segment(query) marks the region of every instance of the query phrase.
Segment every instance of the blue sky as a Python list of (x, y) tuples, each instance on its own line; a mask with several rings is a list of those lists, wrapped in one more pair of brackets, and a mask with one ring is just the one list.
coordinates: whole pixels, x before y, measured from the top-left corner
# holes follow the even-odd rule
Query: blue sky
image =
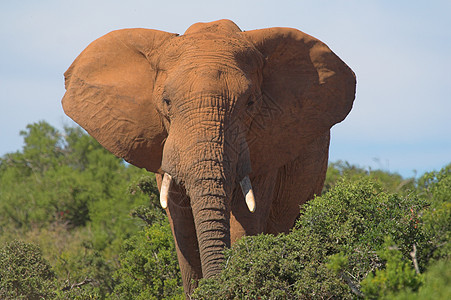
[(62, 111), (60, 101), (64, 93), (63, 74), (78, 54), (93, 40), (114, 29), (140, 27), (183, 33), (192, 23), (227, 18), (233, 20), (243, 30), (280, 26), (297, 28), (322, 40), (352, 68), (357, 76), (357, 93), (354, 107), (347, 119), (333, 128), (330, 155), (330, 161), (343, 160), (368, 168), (378, 168), (399, 173), (406, 177), (440, 168), (451, 161), (451, 1), (267, 1), (263, 0), (243, 1), (140, 1), (136, 0), (120, 1), (79, 0), (75, 1), (1, 1), (0, 11), (0, 155), (22, 149), (22, 139), (19, 134), (29, 123), (44, 120), (57, 127), (74, 124)]

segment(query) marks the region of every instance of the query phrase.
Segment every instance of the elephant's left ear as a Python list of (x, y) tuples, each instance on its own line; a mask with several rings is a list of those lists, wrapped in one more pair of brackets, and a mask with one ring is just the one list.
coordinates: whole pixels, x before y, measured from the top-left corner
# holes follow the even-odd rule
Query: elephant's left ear
[[(299, 150), (307, 141), (324, 134), (335, 124), (342, 121), (350, 113), (355, 95), (356, 78), (354, 74), (350, 68), (322, 42), (298, 30), (289, 28), (270, 28), (245, 32), (241, 34), (260, 51), (264, 58), (262, 91), (263, 95), (261, 110), (257, 116), (250, 133), (257, 136), (255, 145), (248, 145), (260, 153), (277, 151), (284, 161), (292, 159), (300, 154)], [(270, 138), (259, 145), (259, 135)]]
[(137, 166), (155, 172), (160, 168), (162, 154), (163, 142), (167, 135), (156, 107), (156, 100), (153, 95), (156, 75), (158, 70), (151, 63), (159, 54), (161, 45), (177, 35), (161, 31), (146, 29), (125, 29), (112, 32), (98, 39), (89, 45), (76, 59), (65, 74), (66, 90), (62, 103), (65, 113), (85, 129), (108, 150), (114, 154)]

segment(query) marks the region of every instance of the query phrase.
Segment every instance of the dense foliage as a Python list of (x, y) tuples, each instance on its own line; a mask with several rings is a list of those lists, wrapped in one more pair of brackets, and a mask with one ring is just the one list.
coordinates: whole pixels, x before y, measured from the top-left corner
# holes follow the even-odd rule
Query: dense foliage
[(445, 284), (451, 280), (449, 271), (439, 275), (438, 269), (450, 268), (451, 196), (451, 164), (440, 171), (426, 174), (419, 180), (415, 189), (404, 193), (387, 192), (387, 187), (391, 186), (399, 190), (399, 178), (396, 174), (383, 184), (372, 176), (356, 176), (355, 168), (347, 171), (353, 175), (337, 182), (322, 196), (316, 198), (305, 205), (295, 229), (289, 235), (245, 237), (225, 252), (226, 262), (223, 272), (214, 279), (202, 280), (194, 295), (196, 299), (324, 299), (332, 298), (349, 299), (365, 297), (371, 299), (407, 299), (431, 291), (435, 283), (437, 299), (448, 299), (451, 295), (450, 290)]
[(18, 241), (13, 241), (4, 245), (0, 250), (0, 299), (16, 299), (20, 298), (27, 299), (38, 299), (54, 297), (54, 292), (55, 288), (54, 284), (55, 274), (52, 270), (48, 262), (43, 258), (40, 250), (36, 245), (28, 244)]
[[(29, 125), (22, 133), (25, 145), (21, 151), (4, 155), (0, 160), (0, 298), (49, 299), (184, 299), (173, 239), (165, 213), (159, 206), (158, 193), (153, 175), (129, 165), (109, 153), (80, 129), (68, 127), (61, 132), (44, 122)], [(213, 279), (202, 280), (193, 297), (199, 299), (321, 299), (325, 298), (412, 299), (447, 299), (451, 297), (450, 233), (451, 229), (451, 164), (439, 171), (428, 173), (417, 179), (405, 179), (399, 175), (379, 170), (368, 170), (340, 161), (330, 164), (323, 194), (303, 206), (296, 227), (290, 234), (256, 236), (243, 238), (225, 252), (226, 258), (223, 272)]]
[(124, 241), (123, 246), (123, 250), (120, 257), (120, 266), (114, 274), (117, 284), (113, 294), (122, 299), (184, 299), (181, 277), (176, 254), (175, 246), (169, 223), (160, 205), (157, 197), (158, 191), (153, 183), (152, 178), (148, 176), (143, 176), (130, 190), (132, 194), (140, 191), (150, 196), (150, 207), (141, 206), (133, 210), (131, 214), (141, 219), (147, 224), (146, 228), (138, 232), (130, 238)]
[(23, 150), (13, 153), (7, 154), (0, 159), (0, 242), (3, 243), (17, 239), (38, 245), (42, 251), (42, 255), (50, 264), (62, 286), (84, 283), (78, 290), (82, 289), (88, 294), (103, 298), (112, 293), (117, 284), (112, 275), (120, 266), (120, 254), (125, 240), (137, 234), (143, 227), (141, 221), (131, 216), (129, 211), (140, 205), (149, 205), (149, 197), (141, 192), (129, 193), (129, 185), (148, 173), (135, 167), (126, 165), (122, 160), (113, 156), (79, 128), (65, 128), (64, 132), (60, 132), (44, 121), (29, 125), (21, 134), (24, 138)]

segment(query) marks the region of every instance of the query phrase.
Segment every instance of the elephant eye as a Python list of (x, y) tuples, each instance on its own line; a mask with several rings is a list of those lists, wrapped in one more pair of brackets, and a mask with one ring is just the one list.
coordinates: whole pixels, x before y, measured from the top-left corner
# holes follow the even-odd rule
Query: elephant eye
[(246, 104), (247, 108), (251, 108), (256, 102), (257, 98), (254, 94), (253, 94), (249, 95), (249, 96), (247, 100), (247, 103)]
[(171, 105), (171, 101), (169, 99), (165, 98), (164, 97), (163, 101), (165, 105), (170, 106)]

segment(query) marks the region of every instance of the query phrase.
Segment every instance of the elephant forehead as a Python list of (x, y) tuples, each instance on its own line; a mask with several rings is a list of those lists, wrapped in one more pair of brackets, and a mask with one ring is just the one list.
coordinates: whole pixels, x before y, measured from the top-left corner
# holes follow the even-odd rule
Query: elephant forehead
[(200, 96), (213, 95), (234, 97), (238, 97), (248, 91), (253, 84), (251, 79), (243, 71), (238, 68), (223, 64), (212, 63), (208, 57), (204, 59), (199, 59), (195, 62), (191, 64), (185, 64), (180, 66), (172, 72), (168, 76), (164, 89), (171, 94), (186, 98), (186, 97), (193, 98)]
[(206, 40), (205, 39), (195, 41), (191, 40), (181, 47), (176, 56), (172, 59), (174, 67), (180, 70), (192, 71), (197, 74), (219, 77), (225, 78), (225, 76), (234, 77), (241, 76), (248, 77), (252, 74), (260, 71), (263, 67), (263, 59), (261, 54), (253, 47), (246, 45), (246, 43), (235, 39), (216, 39)]
[(228, 37), (214, 33), (200, 33), (174, 38), (162, 53), (160, 61), (160, 68), (166, 71), (167, 76), (164, 81), (160, 81), (163, 89), (172, 94), (182, 94), (186, 97), (186, 93), (203, 94), (214, 93), (223, 94), (225, 90), (230, 95), (238, 96), (248, 91), (250, 86), (258, 87), (261, 82), (261, 71), (263, 67), (263, 59), (261, 53), (245, 40), (238, 37)]
[(167, 65), (193, 61), (208, 58), (230, 64), (246, 65), (262, 65), (262, 55), (248, 40), (243, 38), (242, 35), (225, 35), (221, 33), (213, 32), (202, 32), (193, 34), (179, 36), (170, 40), (164, 47), (160, 49), (160, 62)]

